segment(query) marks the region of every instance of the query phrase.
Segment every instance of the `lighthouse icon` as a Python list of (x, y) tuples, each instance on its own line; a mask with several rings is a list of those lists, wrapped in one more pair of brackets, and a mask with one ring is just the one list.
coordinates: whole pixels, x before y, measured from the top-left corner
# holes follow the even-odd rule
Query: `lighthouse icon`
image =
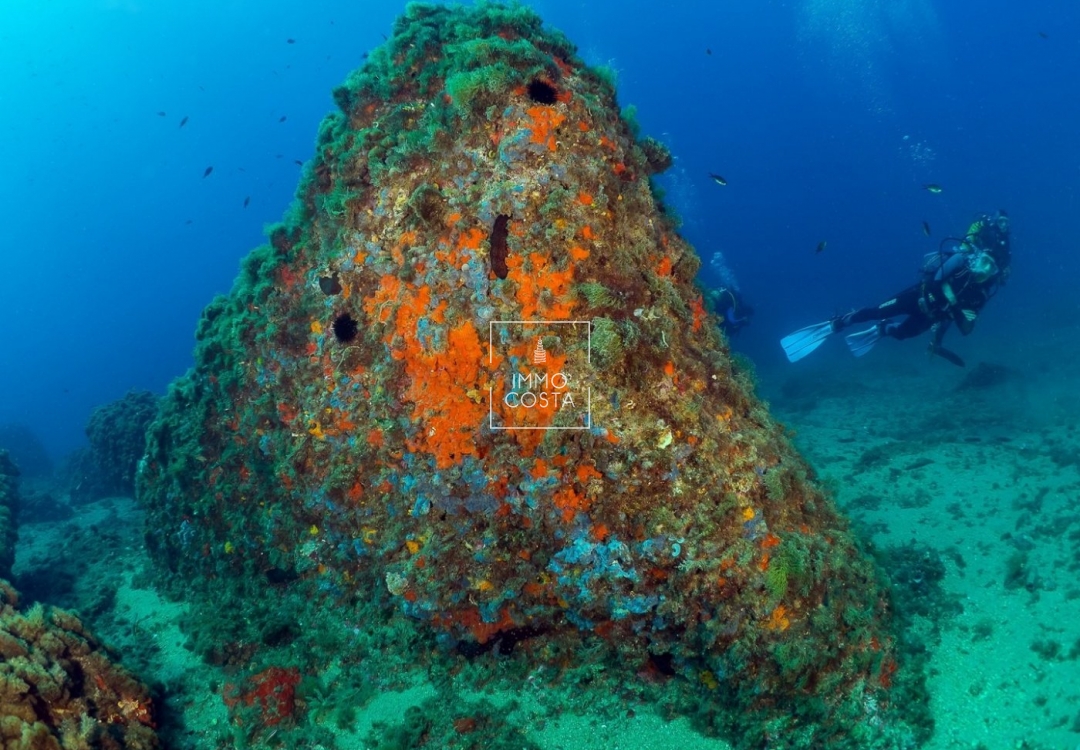
[(546, 362), (547, 354), (542, 342), (542, 337), (537, 337), (536, 343), (533, 354), (533, 360), (534, 364), (541, 364)]

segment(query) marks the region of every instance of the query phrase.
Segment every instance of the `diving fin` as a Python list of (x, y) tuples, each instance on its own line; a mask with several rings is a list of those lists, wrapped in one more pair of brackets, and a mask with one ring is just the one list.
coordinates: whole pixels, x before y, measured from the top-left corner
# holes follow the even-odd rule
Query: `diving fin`
[(966, 367), (966, 364), (962, 358), (949, 350), (939, 346), (931, 345), (930, 350), (929, 350), (931, 354), (939, 356), (945, 359), (949, 362), (959, 367)]
[(796, 362), (813, 352), (834, 332), (834, 325), (832, 321), (821, 323), (806, 327), (784, 337), (780, 342), (789, 361)]
[(852, 354), (856, 357), (860, 357), (869, 352), (880, 338), (882, 334), (883, 323), (878, 323), (868, 329), (845, 336), (845, 340)]

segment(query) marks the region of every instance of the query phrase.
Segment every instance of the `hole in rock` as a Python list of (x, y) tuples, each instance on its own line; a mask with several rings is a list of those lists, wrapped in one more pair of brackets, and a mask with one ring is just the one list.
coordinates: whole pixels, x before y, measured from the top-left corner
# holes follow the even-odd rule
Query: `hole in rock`
[(358, 332), (358, 323), (348, 313), (337, 316), (332, 325), (333, 332), (338, 341), (344, 343), (348, 343), (354, 340)]
[(540, 104), (553, 105), (557, 100), (557, 91), (554, 86), (547, 82), (539, 79), (535, 79), (527, 85), (527, 94), (531, 100)]
[(343, 289), (336, 275), (321, 277), (319, 280), (319, 285), (322, 292), (327, 295), (335, 295), (340, 293)]

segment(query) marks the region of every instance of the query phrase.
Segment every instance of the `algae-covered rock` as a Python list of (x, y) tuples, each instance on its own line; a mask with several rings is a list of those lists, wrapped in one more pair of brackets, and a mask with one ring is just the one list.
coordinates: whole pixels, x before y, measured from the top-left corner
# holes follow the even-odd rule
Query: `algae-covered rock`
[(146, 429), (157, 413), (158, 397), (149, 392), (132, 390), (122, 398), (94, 409), (86, 428), (86, 433), (90, 444), (89, 465), (84, 467), (86, 474), (85, 480), (96, 490), (93, 499), (111, 494), (133, 494), (136, 468), (145, 450)]
[(0, 578), (10, 577), (15, 555), (15, 548), (18, 540), (17, 527), (17, 516), (19, 509), (18, 480), (20, 472), (7, 451), (0, 448)]
[(700, 261), (655, 202), (648, 178), (665, 162), (656, 143), (641, 147), (619, 111), (611, 84), (583, 64), (570, 43), (527, 9), (485, 4), (465, 8), (411, 4), (390, 38), (334, 95), (341, 110), (325, 119), (292, 212), (248, 258), (232, 292), (211, 302), (199, 324), (195, 369), (172, 386), (149, 436), (138, 492), (149, 513), (148, 542), (163, 566), (194, 581), (246, 580), (243, 588), (260, 597), (300, 593), (349, 623), (363, 602), (406, 613), (415, 628), (458, 648), (441, 657), (452, 661), (493, 648), (518, 660), (567, 666), (602, 658), (632, 681), (641, 670), (695, 692), (696, 708), (740, 747), (900, 748), (916, 733), (899, 710), (898, 685), (918, 684), (899, 664), (884, 590), (832, 503), (807, 478), (808, 470), (738, 370), (693, 281)]

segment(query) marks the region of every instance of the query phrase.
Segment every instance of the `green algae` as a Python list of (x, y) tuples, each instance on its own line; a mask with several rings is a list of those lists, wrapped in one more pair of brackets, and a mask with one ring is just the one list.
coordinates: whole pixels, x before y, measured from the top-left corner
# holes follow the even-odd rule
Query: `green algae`
[(614, 364), (621, 356), (624, 350), (622, 337), (617, 323), (608, 318), (595, 318), (592, 322), (592, 351), (599, 367), (608, 367)]
[(523, 730), (510, 724), (505, 717), (516, 709), (516, 704), (497, 706), (486, 700), (470, 702), (444, 696), (438, 696), (426, 699), (421, 705), (410, 707), (399, 722), (391, 724), (378, 724), (365, 740), (365, 745), (376, 750), (422, 750), (427, 749), (470, 750), (482, 742), (482, 748), (493, 750), (540, 750), (540, 746), (530, 739)]
[(617, 301), (615, 295), (605, 286), (598, 282), (585, 282), (577, 286), (577, 291), (587, 302), (591, 306), (597, 308), (611, 307), (615, 306)]

